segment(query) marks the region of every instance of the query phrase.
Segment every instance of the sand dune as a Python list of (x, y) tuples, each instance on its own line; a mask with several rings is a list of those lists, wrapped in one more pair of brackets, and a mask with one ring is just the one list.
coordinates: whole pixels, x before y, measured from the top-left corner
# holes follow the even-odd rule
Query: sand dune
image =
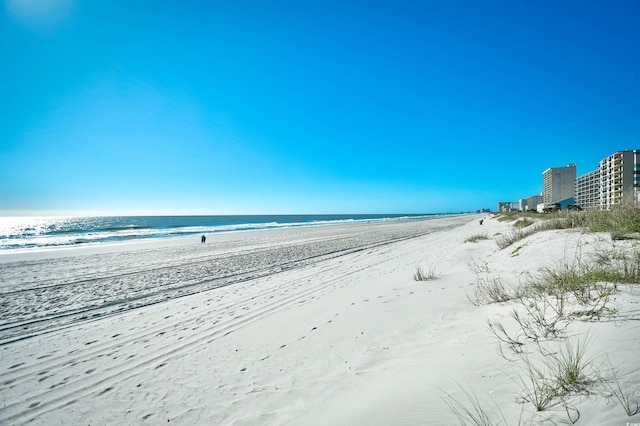
[[(449, 396), (464, 402), (463, 388), (474, 392), (489, 410), (497, 401), (496, 420), (503, 416), (513, 425), (519, 418), (541, 420), (528, 403), (518, 403), (519, 385), (513, 380), (515, 363), (500, 357), (485, 319), (508, 318), (509, 304), (472, 305), (469, 301), (478, 282), (477, 265), (482, 265), (505, 282), (518, 283), (545, 264), (612, 244), (605, 235), (553, 230), (531, 236), (519, 251), (499, 250), (492, 239), (469, 243), (464, 240), (474, 233), (507, 233), (509, 225), (490, 219), (480, 226), (476, 215), (427, 220), (246, 232), (211, 236), (204, 245), (189, 239), (0, 255), (0, 424), (8, 424), (360, 424), (456, 424), (456, 417), (445, 401)], [(616, 316), (598, 321), (574, 321), (567, 325), (566, 335), (590, 335), (589, 351), (600, 360), (605, 354), (618, 369), (619, 384), (635, 401), (640, 398), (637, 379), (640, 350), (639, 300), (638, 291), (628, 286), (615, 295)], [(580, 415), (576, 424), (624, 424), (640, 417), (628, 417), (610, 393), (596, 392), (571, 395), (567, 404)], [(417, 282), (412, 277), (417, 266), (436, 269), (437, 280)], [(541, 414), (552, 419), (567, 420), (562, 404), (555, 404)]]

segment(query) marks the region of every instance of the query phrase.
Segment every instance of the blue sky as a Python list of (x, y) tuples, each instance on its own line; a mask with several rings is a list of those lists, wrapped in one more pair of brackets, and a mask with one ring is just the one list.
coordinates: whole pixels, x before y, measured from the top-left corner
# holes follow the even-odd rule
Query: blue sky
[(308, 213), (431, 213), (495, 208), (497, 201), (512, 201), (542, 192), (542, 171), (575, 162), (579, 175), (595, 169), (599, 160), (615, 151), (640, 147), (640, 1), (376, 1), (372, 0), (226, 1), (1, 0), (0, 39), (0, 212), (63, 212), (214, 214)]

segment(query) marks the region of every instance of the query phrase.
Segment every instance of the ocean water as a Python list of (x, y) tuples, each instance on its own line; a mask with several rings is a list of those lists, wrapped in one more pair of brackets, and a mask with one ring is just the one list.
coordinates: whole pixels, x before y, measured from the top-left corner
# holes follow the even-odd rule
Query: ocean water
[(276, 215), (178, 216), (126, 216), (70, 217), (0, 217), (0, 251), (4, 250), (25, 249), (41, 247), (66, 246), (81, 244), (93, 244), (136, 239), (165, 238), (222, 232), (240, 231), (303, 226), (317, 226), (356, 221), (379, 221), (405, 219), (409, 220), (426, 219), (438, 215), (372, 214), (361, 214), (357, 215)]

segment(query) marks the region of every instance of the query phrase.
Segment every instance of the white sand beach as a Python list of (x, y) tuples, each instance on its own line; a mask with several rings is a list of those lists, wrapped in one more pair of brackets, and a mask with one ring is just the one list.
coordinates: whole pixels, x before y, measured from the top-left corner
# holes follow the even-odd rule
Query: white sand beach
[[(480, 280), (498, 280), (506, 286), (524, 284), (542, 269), (611, 249), (629, 253), (638, 247), (630, 240), (612, 242), (609, 235), (568, 230), (541, 231), (501, 251), (493, 236), (510, 232), (512, 224), (481, 215), (464, 215), (417, 221), (399, 221), (214, 234), (202, 245), (197, 237), (0, 254), (0, 425), (75, 425), (173, 424), (186, 425), (427, 425), (458, 424), (452, 400), (474, 410), (466, 392), (478, 401), (496, 424), (540, 424), (615, 425), (640, 424), (640, 413), (630, 417), (612, 390), (619, 389), (633, 409), (640, 400), (640, 297), (639, 286), (621, 285), (608, 302), (612, 309), (607, 315), (562, 322), (556, 335), (523, 344), (525, 356), (538, 360), (540, 348), (557, 352), (565, 343), (587, 338), (586, 355), (591, 360), (583, 386), (553, 400), (539, 413), (526, 397), (522, 355), (498, 351), (498, 338), (488, 329), (487, 320), (500, 321), (507, 330), (516, 330), (510, 314), (518, 302), (471, 304)], [(415, 281), (416, 266), (438, 275), (433, 280)], [(489, 237), (472, 243), (465, 240), (480, 232)]]

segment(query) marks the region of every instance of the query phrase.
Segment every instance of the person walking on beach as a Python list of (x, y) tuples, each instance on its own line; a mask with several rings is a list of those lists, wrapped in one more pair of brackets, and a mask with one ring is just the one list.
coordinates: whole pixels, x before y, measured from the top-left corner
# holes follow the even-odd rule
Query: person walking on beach
[(206, 236), (203, 234), (201, 237), (201, 243), (205, 243), (206, 241)]

